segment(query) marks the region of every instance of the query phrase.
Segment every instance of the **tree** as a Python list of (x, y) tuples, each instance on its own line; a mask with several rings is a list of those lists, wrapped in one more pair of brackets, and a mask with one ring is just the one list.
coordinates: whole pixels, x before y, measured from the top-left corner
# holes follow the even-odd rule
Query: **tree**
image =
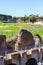
[(12, 21), (17, 22), (18, 17), (17, 19), (17, 17), (13, 17), (12, 20)]
[(30, 22), (34, 23), (35, 21), (36, 23), (36, 17), (30, 17)]

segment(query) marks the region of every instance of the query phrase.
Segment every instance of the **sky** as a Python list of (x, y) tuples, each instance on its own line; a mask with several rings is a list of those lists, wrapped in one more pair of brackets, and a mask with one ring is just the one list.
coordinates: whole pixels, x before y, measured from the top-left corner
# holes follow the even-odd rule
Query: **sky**
[(43, 16), (43, 0), (0, 0), (0, 14), (5, 14), (15, 16), (22, 16), (27, 15), (28, 16), (32, 14), (37, 15), (38, 14), (42, 16)]

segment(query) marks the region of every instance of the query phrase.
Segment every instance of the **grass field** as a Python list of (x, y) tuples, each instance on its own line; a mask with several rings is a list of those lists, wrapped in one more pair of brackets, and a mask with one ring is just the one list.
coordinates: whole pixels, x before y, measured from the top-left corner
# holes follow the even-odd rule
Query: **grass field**
[(23, 28), (23, 29), (27, 29), (28, 31), (32, 32), (33, 36), (35, 34), (39, 34), (42, 38), (43, 40), (43, 26), (41, 25), (30, 24), (24, 23), (0, 23), (0, 34), (5, 34), (7, 38), (8, 39), (17, 34), (18, 34), (19, 30)]

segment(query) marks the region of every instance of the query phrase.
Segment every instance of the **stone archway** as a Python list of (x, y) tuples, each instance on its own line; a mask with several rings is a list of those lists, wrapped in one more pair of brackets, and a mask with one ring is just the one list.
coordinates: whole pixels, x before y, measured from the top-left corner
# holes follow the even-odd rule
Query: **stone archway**
[(15, 65), (17, 64), (9, 63), (11, 64), (7, 64), (10, 65)]
[(27, 60), (26, 65), (37, 65), (37, 60), (35, 58), (31, 58)]

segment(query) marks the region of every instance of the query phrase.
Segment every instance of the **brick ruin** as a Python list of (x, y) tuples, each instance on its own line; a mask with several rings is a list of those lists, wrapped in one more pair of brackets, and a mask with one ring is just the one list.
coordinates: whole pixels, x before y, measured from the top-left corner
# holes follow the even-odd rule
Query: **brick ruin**
[[(34, 35), (34, 38), (31, 32), (28, 31), (24, 29), (21, 29), (19, 32), (17, 36), (13, 37), (7, 41), (6, 41), (6, 36), (5, 35), (0, 35), (0, 51), (6, 51), (6, 50), (15, 49), (15, 50), (21, 50), (21, 49), (29, 49), (31, 48), (34, 47), (36, 38), (38, 38), (39, 37), (40, 38), (40, 42), (41, 42), (41, 37), (39, 35), (36, 34), (36, 35)], [(35, 38), (35, 39), (34, 39)]]
[[(8, 54), (8, 55), (6, 55), (6, 57), (4, 58), (6, 60), (4, 62), (9, 64), (9, 63), (13, 63), (17, 65), (21, 65), (20, 63), (22, 63), (22, 65), (25, 65), (26, 61), (31, 58), (35, 58), (38, 61), (39, 59), (38, 59), (38, 54), (39, 54), (39, 52), (38, 49), (33, 49), (31, 50), (31, 47), (34, 46), (35, 44), (34, 44), (34, 38), (33, 38), (33, 35), (31, 34), (32, 33), (24, 29), (21, 29), (20, 31), (16, 37), (13, 37), (10, 40), (6, 41), (6, 36), (5, 35), (0, 35), (0, 53), (1, 51), (6, 51), (6, 50), (15, 49), (15, 50), (19, 50), (13, 54)], [(41, 54), (40, 54), (40, 60), (42, 60), (42, 57), (43, 57), (43, 49), (41, 50)], [(26, 50), (26, 49), (30, 49), (30, 51), (28, 50), (29, 51), (23, 52), (21, 49), (25, 49)], [(2, 63), (1, 59), (3, 60), (3, 58), (0, 59), (0, 63), (2, 63), (2, 65), (4, 64)], [(37, 36), (36, 34), (35, 36)], [(41, 41), (41, 40), (40, 41)], [(20, 51), (21, 50), (21, 51)], [(19, 51), (19, 52), (18, 52)], [(22, 52), (21, 51), (22, 51)]]
[(6, 51), (7, 49), (6, 38), (6, 36), (4, 35), (0, 35), (0, 51)]
[(24, 29), (21, 29), (16, 37), (14, 37), (7, 41), (7, 44), (13, 48), (13, 49), (18, 50), (29, 48), (32, 48), (30, 47), (34, 46), (34, 42), (33, 35), (31, 34), (32, 33)]

